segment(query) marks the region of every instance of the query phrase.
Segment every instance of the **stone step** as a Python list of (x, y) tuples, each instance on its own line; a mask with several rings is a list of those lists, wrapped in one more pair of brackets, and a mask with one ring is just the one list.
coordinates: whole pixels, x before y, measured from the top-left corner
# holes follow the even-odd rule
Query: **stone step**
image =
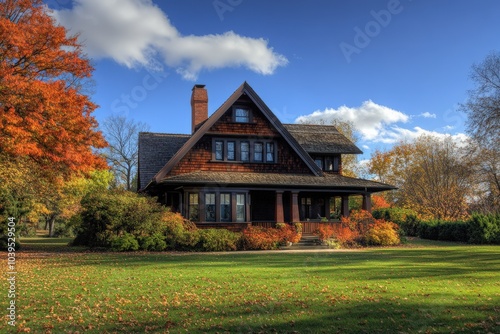
[(302, 235), (302, 236), (301, 240), (297, 243), (287, 247), (283, 247), (283, 249), (298, 250), (303, 250), (322, 249), (328, 249), (328, 246), (321, 245), (321, 244), (318, 237), (314, 235)]

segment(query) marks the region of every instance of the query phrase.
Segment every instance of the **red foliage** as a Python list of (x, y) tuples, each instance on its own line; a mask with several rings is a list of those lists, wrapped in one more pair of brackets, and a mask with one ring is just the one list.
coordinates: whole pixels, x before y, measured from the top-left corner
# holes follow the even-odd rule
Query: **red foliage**
[(391, 206), (386, 200), (383, 196), (377, 195), (373, 195), (371, 199), (372, 203), (372, 208), (375, 209), (380, 209), (387, 208), (391, 207)]
[(359, 236), (359, 232), (356, 230), (355, 225), (349, 224), (342, 223), (333, 225), (329, 224), (323, 224), (317, 229), (315, 233), (319, 238), (322, 241), (332, 238), (336, 239), (344, 246), (352, 245)]
[(250, 226), (243, 231), (242, 236), (242, 245), (243, 249), (248, 250), (265, 250), (274, 249), (278, 248), (280, 239), (280, 233), (278, 229), (253, 226)]
[(76, 37), (67, 37), (65, 29), (61, 26), (56, 26), (46, 7), (41, 0), (8, 0), (0, 2), (0, 38), (2, 46), (0, 52), (0, 135), (4, 140), (0, 140), (0, 150), (14, 157), (27, 156), (52, 170), (60, 170), (65, 172), (82, 171), (86, 172), (98, 168), (106, 168), (105, 160), (93, 152), (93, 148), (103, 148), (106, 144), (101, 134), (97, 129), (98, 124), (91, 114), (96, 107), (82, 91), (81, 86), (84, 80), (90, 77), (93, 68), (85, 57)]
[(281, 245), (286, 244), (286, 242), (290, 242), (295, 243), (299, 241), (301, 237), (301, 234), (297, 232), (295, 228), (287, 224), (284, 224), (275, 228), (270, 228), (251, 226), (245, 229), (242, 234), (242, 248), (248, 250), (263, 250), (276, 249)]

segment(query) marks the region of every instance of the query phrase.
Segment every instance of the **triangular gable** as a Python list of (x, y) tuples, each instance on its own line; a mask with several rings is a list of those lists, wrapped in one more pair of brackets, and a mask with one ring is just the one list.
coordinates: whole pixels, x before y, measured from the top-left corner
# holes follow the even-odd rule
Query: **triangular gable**
[(152, 180), (158, 183), (168, 174), (207, 132), (225, 113), (242, 95), (246, 94), (259, 109), (281, 136), (287, 142), (303, 161), (313, 174), (317, 176), (323, 175), (321, 170), (308, 154), (282, 124), (278, 119), (246, 81), (245, 81), (197, 130), (191, 137), (182, 147), (167, 163), (155, 176)]

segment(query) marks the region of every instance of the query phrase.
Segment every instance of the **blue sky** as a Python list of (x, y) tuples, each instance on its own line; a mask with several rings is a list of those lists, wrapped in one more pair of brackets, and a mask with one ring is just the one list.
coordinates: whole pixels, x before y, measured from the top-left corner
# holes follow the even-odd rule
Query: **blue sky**
[(190, 94), (194, 83), (206, 84), (209, 96), (209, 113), (214, 112), (245, 79), (251, 85), (284, 124), (298, 121), (337, 118), (353, 121), (361, 138), (358, 144), (368, 158), (375, 149), (385, 149), (401, 139), (411, 139), (421, 134), (450, 135), (463, 139), (466, 116), (458, 112), (458, 104), (465, 101), (467, 92), (474, 85), (469, 79), (471, 64), (481, 62), (490, 51), (500, 50), (500, 2), (496, 0), (469, 1), (457, 0), (364, 0), (342, 1), (194, 0), (156, 1), (146, 0), (46, 0), (58, 22), (74, 33), (80, 33), (81, 40), (95, 67), (94, 78), (96, 85), (92, 99), (100, 106), (94, 115), (100, 121), (115, 113), (148, 124), (153, 132), (190, 133)]

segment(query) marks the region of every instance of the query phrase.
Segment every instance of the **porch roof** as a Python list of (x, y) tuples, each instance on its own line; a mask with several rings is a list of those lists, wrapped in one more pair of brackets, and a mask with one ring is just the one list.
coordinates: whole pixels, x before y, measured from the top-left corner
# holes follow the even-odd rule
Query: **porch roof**
[(270, 187), (275, 188), (294, 188), (332, 190), (350, 190), (374, 192), (396, 189), (395, 187), (384, 183), (362, 179), (348, 177), (337, 174), (325, 174), (321, 176), (290, 174), (266, 173), (254, 173), (197, 171), (197, 172), (168, 177), (160, 181), (159, 184), (168, 185), (192, 185), (215, 186), (219, 187), (230, 186)]

